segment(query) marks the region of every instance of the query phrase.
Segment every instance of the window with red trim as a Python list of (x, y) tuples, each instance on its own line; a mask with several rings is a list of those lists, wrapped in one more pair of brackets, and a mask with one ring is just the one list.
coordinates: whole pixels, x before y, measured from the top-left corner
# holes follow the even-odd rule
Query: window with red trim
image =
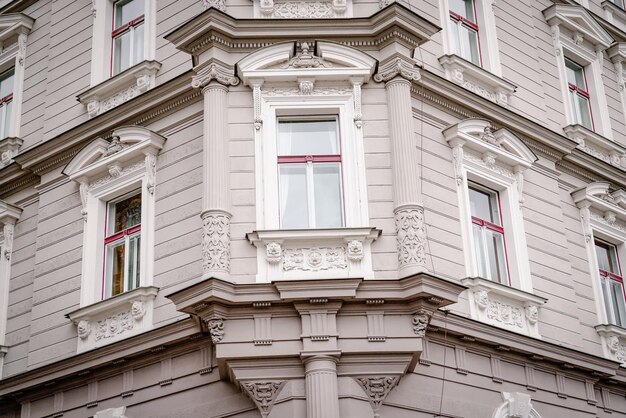
[(338, 132), (338, 121), (336, 117), (318, 117), (314, 118), (278, 118), (277, 158), (279, 187), (279, 207), (280, 227), (285, 229), (306, 228), (327, 228), (343, 226), (343, 208), (340, 142)]
[(591, 108), (590, 96), (587, 83), (585, 69), (581, 66), (570, 60), (565, 57), (565, 64), (568, 86), (568, 90), (571, 104), (577, 123), (593, 131), (594, 126)]
[(115, 75), (129, 68), (143, 60), (144, 54), (144, 0), (120, 0), (114, 3), (113, 11), (114, 10), (112, 34), (112, 63), (111, 74)]
[(104, 240), (105, 253), (103, 298), (107, 298), (133, 289), (139, 286), (141, 217), (141, 193), (137, 192), (123, 197), (107, 204), (106, 236)]
[(607, 313), (607, 318), (610, 323), (621, 327), (626, 328), (626, 295), (624, 287), (624, 281), (621, 274), (621, 268), (617, 253), (617, 249), (615, 245), (596, 239), (595, 246), (603, 297)]
[(452, 43), (452, 47), (456, 54), (478, 66), (482, 66), (479, 41), (479, 27), (477, 21), (476, 5), (474, 0), (449, 0), (450, 19), (449, 21)]
[(11, 120), (13, 111), (13, 99), (14, 77), (14, 69), (11, 69), (0, 75), (0, 138), (8, 137), (11, 124)]
[(475, 246), (475, 257), (479, 276), (503, 284), (509, 284), (505, 239), (505, 235), (500, 212), (499, 196), (497, 192), (472, 183), (468, 186), (473, 235)]

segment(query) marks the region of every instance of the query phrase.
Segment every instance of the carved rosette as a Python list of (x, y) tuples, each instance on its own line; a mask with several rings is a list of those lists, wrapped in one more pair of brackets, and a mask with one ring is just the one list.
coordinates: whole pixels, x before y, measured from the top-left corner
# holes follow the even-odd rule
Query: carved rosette
[(230, 268), (230, 215), (226, 211), (206, 211), (201, 214), (203, 224), (202, 237), (203, 270), (206, 275), (216, 271), (223, 272), (228, 272)]
[(399, 58), (395, 58), (397, 59), (389, 61), (381, 66), (378, 73), (374, 75), (374, 80), (377, 82), (387, 82), (397, 77), (401, 77), (411, 82), (418, 81), (421, 77), (420, 71), (413, 62)]
[(209, 66), (209, 67), (198, 72), (198, 74), (192, 77), (192, 88), (203, 88), (209, 85), (210, 82), (214, 81), (225, 86), (237, 86), (239, 83), (239, 78), (235, 76), (233, 70), (214, 63)]
[(337, 269), (343, 269), (347, 268), (347, 259), (346, 248), (342, 247), (315, 247), (311, 248), (283, 249), (283, 271), (319, 271)]
[(244, 391), (253, 401), (259, 410), (263, 418), (266, 418), (269, 414), (278, 395), (286, 384), (286, 381), (257, 381), (255, 382), (245, 382), (241, 383), (241, 386)]
[(395, 212), (395, 220), (397, 237), (398, 259), (400, 269), (414, 265), (426, 267), (426, 234), (424, 220), (424, 212), (423, 207), (415, 205), (407, 207), (408, 206), (399, 207)]
[(209, 333), (211, 337), (213, 344), (216, 344), (222, 341), (225, 332), (224, 329), (224, 322), (222, 318), (217, 317), (213, 317), (205, 321), (208, 328)]
[(384, 400), (393, 388), (399, 383), (399, 376), (377, 376), (375, 377), (361, 377), (355, 378), (368, 397), (369, 401), (374, 413), (374, 418), (380, 418), (379, 410)]
[(420, 309), (414, 314), (412, 320), (414, 334), (415, 333), (418, 337), (422, 338), (425, 336), (431, 316), (432, 316), (432, 312), (425, 309)]
[(98, 341), (115, 337), (126, 332), (134, 329), (135, 325), (135, 321), (130, 311), (125, 311), (95, 322), (95, 340)]

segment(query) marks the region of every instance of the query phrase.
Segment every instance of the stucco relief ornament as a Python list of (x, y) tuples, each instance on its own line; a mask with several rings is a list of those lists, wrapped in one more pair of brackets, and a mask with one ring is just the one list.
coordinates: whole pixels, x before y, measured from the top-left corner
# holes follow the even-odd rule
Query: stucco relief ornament
[(604, 218), (609, 225), (614, 225), (616, 222), (616, 215), (615, 213), (611, 211), (608, 211), (604, 213)]
[(205, 212), (201, 215), (203, 222), (202, 241), (203, 263), (203, 271), (207, 273), (215, 270), (228, 271), (230, 267), (230, 219), (228, 215), (222, 212)]
[(315, 19), (336, 17), (334, 12), (339, 12), (339, 8), (334, 7), (334, 5), (328, 1), (306, 1), (298, 0), (296, 1), (283, 1), (274, 3), (273, 8), (269, 11), (269, 16), (276, 18), (310, 18)]
[(260, 412), (262, 417), (267, 418), (271, 410), (274, 402), (277, 396), (285, 385), (287, 381), (263, 381), (259, 382), (246, 382), (242, 383), (242, 387), (247, 395), (253, 400)]
[(492, 145), (499, 147), (501, 146), (500, 141), (497, 140), (494, 134), (494, 127), (490, 125), (489, 125), (484, 128), (484, 132), (481, 137), (482, 140)]
[(226, 11), (226, 4), (225, 0), (202, 0), (202, 4), (203, 10), (206, 10), (212, 7), (224, 12)]
[(582, 34), (578, 32), (576, 32), (572, 37), (573, 42), (577, 45), (579, 46), (583, 44), (584, 38)]
[(280, 67), (284, 69), (291, 68), (297, 69), (304, 68), (328, 68), (333, 66), (321, 58), (315, 55), (310, 51), (311, 47), (308, 42), (300, 42), (300, 51), (291, 59), (285, 64)]
[(108, 171), (111, 177), (114, 178), (118, 178), (122, 173), (123, 172), (121, 164), (117, 163), (113, 163), (108, 167)]
[(347, 268), (347, 257), (345, 247), (315, 247), (311, 248), (283, 249), (283, 271), (318, 271), (336, 269), (343, 269)]
[(154, 194), (156, 181), (156, 155), (152, 154), (146, 154), (145, 160), (146, 166), (146, 185), (148, 192), (152, 195)]
[(355, 240), (353, 240), (349, 242), (347, 247), (348, 251), (348, 258), (353, 261), (358, 261), (362, 260), (364, 255), (363, 250), (363, 245), (361, 241)]
[(380, 418), (379, 410), (384, 400), (390, 392), (399, 382), (399, 377), (395, 376), (378, 376), (374, 377), (363, 377), (355, 378), (366, 394), (372, 407), (374, 414), (374, 418)]
[(426, 255), (425, 251), (426, 245), (426, 234), (425, 230), (423, 208), (417, 206), (413, 208), (402, 208), (396, 211), (395, 218), (397, 236), (398, 256), (399, 266), (403, 267), (414, 264), (426, 266)]
[(225, 332), (224, 329), (224, 322), (222, 318), (214, 317), (206, 321), (207, 327), (213, 343), (216, 344), (222, 341)]
[(109, 317), (96, 323), (95, 337), (96, 341), (114, 337), (125, 332), (133, 329), (135, 322), (131, 315), (130, 311), (126, 311)]
[(525, 314), (527, 319), (529, 323), (533, 325), (537, 323), (538, 321), (538, 310), (537, 306), (527, 306), (525, 310)]
[(138, 321), (143, 318), (146, 312), (145, 304), (143, 301), (137, 300), (132, 302), (131, 307), (131, 316), (132, 314), (134, 321)]
[(616, 354), (619, 349), (620, 344), (619, 343), (619, 339), (617, 336), (613, 335), (614, 336), (609, 336), (607, 339), (607, 346), (612, 354)]
[(484, 310), (488, 307), (489, 300), (488, 297), (488, 292), (484, 290), (480, 290), (476, 292), (475, 291), (474, 296), (475, 302), (479, 309)]
[(212, 81), (214, 80), (223, 85), (228, 86), (237, 86), (239, 83), (239, 78), (233, 75), (229, 69), (219, 67), (215, 64), (211, 64), (209, 68), (200, 72), (200, 73), (192, 78), (192, 88), (202, 88), (208, 85)]
[(487, 317), (505, 325), (514, 326), (521, 328), (524, 326), (522, 309), (519, 307), (515, 307), (496, 300), (490, 300), (487, 312)]
[(377, 82), (386, 82), (398, 76), (404, 78), (409, 81), (416, 81), (420, 79), (421, 75), (419, 70), (414, 63), (399, 58), (384, 64), (376, 75), (374, 75), (374, 80)]
[(124, 148), (123, 144), (120, 141), (120, 137), (116, 135), (112, 137), (104, 155), (104, 157), (107, 157), (116, 153), (123, 150)]
[(412, 319), (414, 333), (419, 337), (423, 338), (425, 336), (426, 332), (431, 316), (431, 312), (424, 309), (420, 309), (417, 313), (415, 313)]
[(77, 326), (77, 332), (80, 339), (82, 340), (86, 339), (89, 335), (91, 331), (91, 326), (88, 320), (80, 320)]
[(527, 394), (517, 392), (513, 393), (503, 392), (502, 394), (508, 408), (508, 413), (506, 416), (513, 418), (525, 418), (529, 417), (532, 410), (532, 405), (530, 396)]
[(18, 39), (18, 62), (22, 67), (24, 64), (25, 57), (26, 51), (26, 47), (27, 35), (25, 34), (19, 34)]
[(280, 262), (282, 257), (282, 249), (280, 243), (274, 241), (266, 244), (266, 257), (267, 261), (271, 264), (276, 264)]
[(4, 240), (4, 256), (8, 262), (11, 260), (13, 245), (14, 229), (14, 225), (9, 223), (5, 223), (3, 228)]

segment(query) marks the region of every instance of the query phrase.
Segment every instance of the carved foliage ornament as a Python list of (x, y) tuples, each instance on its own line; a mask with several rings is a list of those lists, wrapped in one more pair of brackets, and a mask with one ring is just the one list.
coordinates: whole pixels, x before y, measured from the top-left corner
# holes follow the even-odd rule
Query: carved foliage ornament
[(346, 249), (343, 247), (315, 247), (309, 248), (283, 249), (283, 271), (318, 271), (336, 269), (343, 269), (347, 268), (347, 260)]
[(222, 318), (214, 317), (207, 320), (206, 322), (208, 329), (210, 335), (213, 343), (216, 344), (222, 341), (225, 332), (224, 329), (224, 322)]
[(3, 248), (4, 246), (4, 256), (8, 262), (9, 260), (10, 262), (13, 248), (14, 228), (13, 224), (6, 222), (3, 227), (4, 243)]
[(412, 265), (426, 266), (426, 234), (424, 222), (424, 215), (423, 208), (419, 206), (409, 207), (401, 208), (395, 212), (395, 220), (397, 236), (398, 258), (400, 268)]
[(229, 271), (230, 265), (230, 215), (221, 211), (210, 211), (202, 213), (203, 228), (202, 235), (203, 271), (207, 273), (214, 271)]
[(414, 63), (406, 61), (400, 58), (397, 58), (382, 65), (378, 73), (374, 75), (374, 80), (377, 82), (387, 82), (397, 77), (401, 77), (409, 81), (418, 81), (421, 77), (420, 72)]
[(321, 58), (313, 54), (311, 50), (311, 45), (307, 42), (301, 42), (299, 45), (299, 50), (294, 57), (285, 64), (280, 67), (286, 69), (290, 68), (294, 69), (325, 68), (332, 67), (332, 65)]
[(241, 385), (247, 395), (251, 398), (258, 408), (263, 418), (267, 417), (271, 411), (274, 402), (277, 396), (285, 385), (287, 381), (261, 381), (259, 382), (243, 382)]
[(390, 392), (399, 382), (399, 377), (395, 376), (377, 376), (375, 377), (361, 377), (355, 378), (368, 397), (374, 413), (374, 418), (380, 418), (379, 410), (384, 400)]
[(626, 345), (620, 343), (619, 337), (615, 335), (612, 335), (607, 338), (606, 343), (609, 350), (615, 357), (616, 360), (622, 363), (626, 363)]
[(202, 0), (202, 4), (203, 10), (206, 10), (212, 7), (217, 9), (223, 12), (226, 12), (226, 1), (224, 0)]
[(223, 68), (215, 64), (211, 64), (208, 69), (202, 71), (192, 78), (192, 88), (202, 88), (208, 85), (213, 80), (225, 86), (235, 86), (239, 84), (239, 78), (233, 75), (232, 70)]

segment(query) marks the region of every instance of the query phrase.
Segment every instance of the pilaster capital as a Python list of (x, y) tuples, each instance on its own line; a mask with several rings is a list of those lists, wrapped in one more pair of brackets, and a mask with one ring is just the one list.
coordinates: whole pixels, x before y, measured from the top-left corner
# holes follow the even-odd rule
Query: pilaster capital
[(378, 71), (374, 76), (374, 80), (377, 82), (387, 82), (397, 77), (403, 78), (409, 82), (417, 81), (421, 79), (420, 69), (416, 67), (416, 64), (412, 61), (405, 57), (400, 57), (398, 56), (380, 65)]
[(234, 86), (238, 85), (240, 81), (239, 78), (234, 75), (234, 68), (215, 62), (213, 62), (196, 71), (196, 75), (192, 77), (192, 88), (206, 88), (213, 80), (220, 84), (227, 87), (230, 86)]

